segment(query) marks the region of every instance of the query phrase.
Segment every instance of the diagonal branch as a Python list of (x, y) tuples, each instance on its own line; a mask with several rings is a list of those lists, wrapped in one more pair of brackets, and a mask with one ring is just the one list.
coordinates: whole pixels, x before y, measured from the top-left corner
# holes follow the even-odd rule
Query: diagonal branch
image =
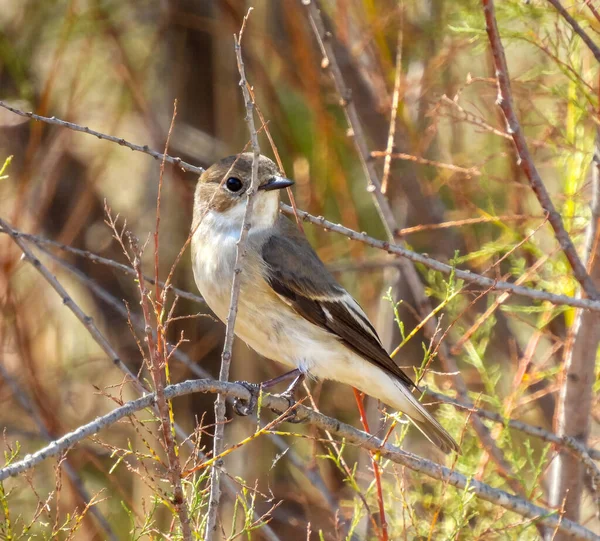
[(498, 97), (497, 102), (503, 112), (507, 125), (507, 130), (513, 139), (519, 160), (519, 164), (529, 181), (530, 185), (540, 204), (547, 214), (556, 238), (571, 266), (573, 274), (589, 298), (595, 300), (600, 299), (598, 292), (586, 269), (578, 255), (574, 245), (564, 226), (561, 216), (555, 207), (533, 161), (525, 138), (515, 112), (507, 64), (506, 59), (497, 24), (493, 0), (482, 0), (488, 35), (495, 68), (498, 88)]
[[(0, 218), (0, 228), (11, 237), (23, 253), (23, 258), (33, 266), (57, 293), (65, 305), (76, 316), (107, 356), (110, 361), (125, 374), (127, 381), (131, 382), (138, 393), (143, 396), (148, 394), (148, 391), (137, 376), (126, 366), (117, 353), (95, 324), (92, 317), (87, 315), (74, 301), (60, 283), (33, 253), (23, 241), (19, 232), (11, 228), (5, 221)], [(189, 447), (193, 448), (192, 442), (178, 424), (174, 423), (176, 434)], [(271, 541), (280, 541), (278, 537), (269, 526), (262, 526), (262, 533)], [(238, 492), (232, 480), (226, 477), (224, 481), (227, 491), (234, 496)], [(260, 517), (254, 510), (255, 519)]]
[[(97, 505), (92, 505), (93, 499), (88, 493), (81, 477), (69, 459), (65, 459), (62, 463), (62, 467), (69, 478), (75, 490), (89, 511), (96, 519), (110, 541), (118, 541), (118, 537), (112, 528), (109, 522)], [(37, 427), (43, 439), (52, 443), (53, 439), (37, 409), (25, 392), (20, 387), (18, 383), (7, 371), (4, 366), (0, 363), (0, 375), (10, 388), (12, 393), (19, 402), (24, 410), (30, 415)]]
[[(498, 413), (477, 407), (473, 407), (459, 400), (437, 392), (421, 387), (423, 391), (436, 400), (481, 417), (501, 424), (552, 444), (569, 450), (584, 460), (588, 457), (593, 460), (600, 461), (600, 450), (588, 447), (567, 436), (559, 436), (539, 426), (531, 425), (519, 420), (506, 417)], [(128, 313), (122, 301), (112, 295), (81, 271), (57, 256), (47, 249), (42, 247), (41, 250), (84, 283), (94, 294), (118, 313), (125, 319), (131, 318), (135, 328), (140, 331), (144, 331), (144, 325), (141, 320)], [(293, 458), (293, 462), (327, 498), (329, 502), (334, 502), (333, 497), (326, 490), (323, 480), (312, 475), (312, 471), (307, 470), (292, 448), (287, 451), (287, 456)], [(185, 353), (178, 349), (174, 352), (173, 357), (184, 365), (197, 377), (203, 379), (214, 379), (201, 365), (193, 362)], [(274, 434), (271, 436), (275, 444), (282, 450), (287, 448), (281, 437)]]
[[(471, 272), (454, 269), (460, 279), (479, 285), (487, 289), (506, 291), (510, 291), (514, 294), (559, 305), (571, 306), (596, 311), (600, 310), (600, 302), (563, 295), (557, 295), (525, 287), (516, 286), (510, 283), (492, 280)], [(305, 220), (322, 226), (326, 229), (333, 231), (383, 250), (400, 255), (434, 270), (447, 274), (453, 271), (452, 267), (436, 260), (409, 250), (401, 246), (378, 240), (361, 233), (352, 230), (329, 222), (322, 217), (315, 217), (303, 211), (298, 211), (299, 215)], [(115, 142), (132, 150), (146, 153), (158, 159), (162, 159), (163, 155), (144, 146), (135, 145), (124, 140), (92, 130), (88, 128), (52, 117), (43, 117), (11, 107), (0, 100), (0, 107), (4, 107), (18, 115), (27, 117), (40, 121), (61, 126), (73, 130), (94, 135), (101, 139)], [(88, 251), (77, 249), (42, 237), (15, 232), (36, 243), (51, 244), (58, 248), (89, 259), (98, 263), (115, 267), (128, 274), (135, 275), (135, 271), (130, 267), (94, 254)], [(166, 156), (166, 161), (178, 165), (184, 170), (201, 174), (205, 170), (189, 164), (171, 156)], [(181, 297), (198, 302), (203, 302), (200, 296), (172, 287), (173, 291)], [(282, 203), (282, 209), (288, 214), (290, 207)], [(145, 276), (147, 282), (154, 284), (154, 279)], [(164, 287), (163, 281), (159, 284)]]
[[(424, 255), (409, 250), (403, 246), (380, 240), (329, 221), (321, 216), (317, 217), (298, 209), (296, 214), (302, 219), (330, 231), (344, 235), (353, 240), (361, 242), (373, 247), (402, 257), (447, 275), (453, 274), (457, 278), (479, 286), (486, 290), (503, 291), (541, 301), (547, 301), (557, 305), (572, 306), (596, 312), (600, 310), (600, 301), (595, 301), (563, 295), (559, 295), (518, 285), (513, 283), (493, 279), (468, 271), (462, 270)], [(281, 208), (286, 214), (294, 215), (293, 208), (281, 202)]]
[(30, 118), (30, 119), (67, 128), (74, 131), (85, 133), (92, 135), (100, 139), (109, 141), (128, 148), (134, 151), (142, 152), (151, 156), (157, 160), (162, 160), (182, 168), (182, 169), (196, 173), (200, 175), (204, 172), (204, 169), (190, 164), (177, 157), (173, 157), (150, 149), (146, 144), (142, 146), (128, 142), (127, 140), (99, 132), (78, 124), (62, 120), (55, 117), (47, 117), (36, 114), (32, 112), (26, 112), (9, 105), (0, 99), (0, 106), (20, 116)]
[[(307, 6), (310, 22), (324, 59), (322, 65), (328, 68), (337, 91), (341, 98), (344, 113), (350, 128), (358, 155), (368, 180), (367, 190), (370, 192), (387, 232), (390, 241), (394, 241), (396, 233), (399, 229), (388, 199), (382, 191), (380, 181), (366, 141), (364, 131), (354, 104), (351, 98), (351, 93), (345, 82), (337, 61), (331, 41), (332, 35), (327, 31), (323, 22), (317, 0), (309, 0), (303, 3)], [(419, 314), (424, 321), (423, 330), (428, 339), (436, 342), (437, 318), (431, 316), (432, 308), (417, 270), (411, 261), (403, 258), (398, 262), (404, 278), (416, 302)], [(471, 416), (470, 420), (483, 446), (508, 480), (514, 490), (519, 490), (519, 484), (510, 465), (493, 439), (488, 429), (477, 416)], [(461, 376), (455, 359), (444, 341), (438, 344), (437, 354), (446, 372), (454, 375), (453, 384), (463, 401), (471, 404), (466, 384)]]
[[(572, 28), (575, 33), (578, 34), (590, 50), (598, 62), (600, 63), (600, 49), (572, 16), (568, 12), (562, 5), (559, 0), (546, 0), (550, 3)], [(595, 10), (592, 5), (586, 2), (590, 8), (594, 12)]]
[[(329, 431), (340, 439), (379, 454), (393, 462), (462, 490), (468, 490), (479, 498), (504, 508), (543, 525), (571, 535), (575, 539), (598, 541), (599, 536), (581, 525), (560, 516), (551, 510), (533, 504), (522, 498), (495, 488), (431, 461), (404, 451), (393, 445), (384, 443), (381, 439), (304, 406), (297, 405), (297, 418), (324, 431)], [(22, 460), (0, 469), (0, 481), (19, 474), (32, 468), (49, 458), (64, 452), (81, 440), (92, 435), (124, 418), (132, 415), (136, 412), (154, 405), (156, 398), (156, 394), (150, 394), (132, 401), (56, 440), (49, 445), (27, 456)], [(201, 380), (189, 380), (184, 382), (168, 386), (164, 390), (166, 399), (170, 399), (195, 392), (216, 393), (245, 400), (249, 400), (249, 391), (239, 384), (226, 382)], [(264, 394), (262, 399), (263, 407), (283, 411), (289, 408), (289, 403), (285, 398)]]

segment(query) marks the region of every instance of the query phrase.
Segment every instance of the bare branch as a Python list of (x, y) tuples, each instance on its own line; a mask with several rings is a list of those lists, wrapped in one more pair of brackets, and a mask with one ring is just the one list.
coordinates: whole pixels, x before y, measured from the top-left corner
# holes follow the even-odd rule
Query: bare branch
[(140, 146), (129, 142), (124, 139), (102, 133), (81, 125), (52, 117), (46, 117), (38, 115), (32, 112), (26, 112), (9, 105), (0, 99), (0, 106), (18, 115), (49, 124), (57, 125), (75, 131), (90, 134), (100, 139), (109, 141), (128, 148), (134, 151), (142, 152), (151, 156), (157, 160), (164, 160), (187, 171), (195, 172), (199, 175), (203, 173), (204, 169), (190, 164), (177, 157), (173, 157), (150, 149), (147, 145)]
[[(600, 63), (600, 49), (572, 16), (568, 12), (562, 5), (559, 0), (547, 0), (558, 12), (572, 28), (575, 33), (578, 34), (593, 54), (596, 60)], [(595, 10), (588, 1), (586, 2), (592, 11), (595, 12)]]
[[(557, 446), (567, 448), (573, 453), (582, 457), (588, 456), (593, 460), (600, 460), (600, 450), (588, 447), (567, 436), (559, 436), (543, 428), (528, 424), (522, 421), (502, 416), (501, 414), (470, 405), (458, 399), (421, 387), (428, 395), (438, 401), (472, 413), (481, 417), (501, 424)], [(86, 284), (94, 294), (120, 314), (125, 319), (129, 318), (124, 303), (109, 293), (81, 271), (42, 247), (41, 250)], [(195, 375), (200, 379), (214, 379), (200, 364), (194, 362), (182, 351), (176, 350), (172, 357), (184, 365)], [(289, 449), (286, 456), (294, 458), (293, 462), (303, 474), (307, 475), (310, 481), (323, 492), (323, 480), (312, 477), (312, 472), (307, 470), (300, 458), (296, 456), (293, 449)], [(270, 436), (281, 450), (289, 448), (280, 436), (273, 434)], [(130, 314), (129, 315), (135, 328), (139, 331), (144, 331), (144, 322)], [(330, 502), (334, 501), (333, 497), (327, 492), (326, 496)]]
[[(544, 525), (569, 534), (575, 539), (598, 541), (598, 536), (579, 524), (559, 516), (555, 511), (537, 506), (524, 499), (493, 487), (428, 460), (416, 456), (390, 444), (386, 444), (379, 438), (303, 406), (297, 405), (297, 418), (324, 431), (329, 431), (339, 439), (377, 453), (393, 462), (462, 490), (468, 490), (480, 498)], [(65, 452), (76, 443), (125, 418), (132, 415), (137, 411), (153, 406), (156, 400), (156, 394), (150, 394), (130, 402), (58, 439), (47, 446), (0, 470), (0, 481), (19, 474), (34, 467), (49, 458)], [(216, 393), (245, 400), (250, 398), (248, 390), (239, 384), (219, 381), (189, 380), (165, 388), (165, 397), (170, 400), (176, 397), (196, 392)], [(262, 403), (264, 407), (284, 411), (290, 406), (285, 398), (263, 393)]]
[[(595, 371), (596, 354), (600, 343), (600, 313), (579, 310), (568, 340), (565, 355), (561, 389), (557, 406), (556, 421), (556, 429), (559, 435), (569, 437), (581, 444), (585, 445), (589, 436)], [(585, 460), (563, 451), (552, 464), (551, 476), (550, 500), (554, 506), (565, 502), (565, 517), (578, 520), (583, 489)], [(592, 278), (596, 284), (600, 284), (600, 248), (599, 244), (600, 198), (600, 132), (596, 139), (596, 154), (591, 166), (592, 192), (592, 214), (588, 225), (586, 239), (586, 249), (588, 265)], [(592, 480), (597, 479), (598, 475), (592, 475)], [(594, 495), (598, 502), (598, 492)]]
[[(83, 324), (91, 335), (108, 357), (127, 377), (133, 384), (137, 392), (144, 396), (149, 392), (136, 375), (130, 371), (120, 358), (114, 349), (94, 324), (92, 318), (83, 312), (53, 275), (35, 256), (21, 238), (19, 232), (14, 230), (4, 221), (0, 218), (0, 227), (10, 236), (23, 252), (23, 257), (32, 264), (58, 294), (65, 304)], [(185, 432), (175, 423), (174, 425), (177, 436), (191, 448), (192, 444)], [(263, 534), (271, 541), (280, 541), (278, 536), (266, 524), (262, 529)], [(225, 487), (230, 494), (235, 495), (237, 490), (232, 480), (225, 478)], [(254, 511), (254, 517), (259, 516)]]
[[(72, 465), (70, 460), (67, 458), (60, 464), (69, 478), (75, 490), (89, 511), (96, 519), (103, 530), (111, 541), (118, 541), (118, 537), (113, 530), (110, 524), (97, 505), (93, 505), (94, 497), (91, 497), (86, 489), (83, 481), (76, 470)], [(37, 427), (43, 439), (51, 442), (55, 439), (48, 431), (44, 422), (37, 410), (35, 406), (16, 380), (7, 371), (1, 362), (0, 364), (0, 375), (8, 385), (16, 399), (18, 400), (24, 410), (30, 415)]]
[[(456, 278), (478, 285), (487, 290), (510, 292), (517, 295), (541, 301), (547, 301), (557, 305), (572, 306), (594, 311), (600, 311), (600, 301), (593, 301), (585, 299), (555, 294), (485, 277), (469, 271), (461, 270), (429, 257), (412, 251), (402, 246), (370, 237), (364, 233), (359, 233), (341, 225), (332, 223), (321, 216), (317, 217), (298, 209), (297, 215), (304, 220), (319, 226), (327, 230), (341, 234), (349, 238), (390, 253), (399, 255), (413, 262), (418, 263), (447, 275), (454, 273)], [(281, 208), (286, 214), (293, 215), (293, 208), (281, 202)]]
[(506, 59), (496, 20), (493, 0), (482, 0), (488, 36), (495, 67), (498, 87), (498, 97), (497, 102), (503, 112), (507, 125), (507, 130), (513, 139), (519, 160), (519, 164), (529, 181), (531, 187), (543, 209), (547, 212), (549, 221), (553, 229), (556, 238), (567, 258), (573, 270), (573, 274), (589, 298), (595, 300), (600, 298), (597, 290), (578, 254), (569, 235), (565, 229), (561, 216), (556, 209), (540, 176), (534, 163), (526, 141), (515, 113), (508, 70)]
[[(244, 99), (246, 111), (246, 120), (250, 134), (253, 156), (251, 175), (251, 185), (247, 192), (247, 203), (239, 239), (237, 243), (236, 258), (233, 276), (230, 303), (226, 324), (225, 342), (221, 358), (221, 366), (219, 376), (219, 381), (228, 382), (234, 336), (234, 331), (237, 314), (243, 267), (243, 261), (246, 254), (246, 246), (249, 229), (250, 231), (254, 199), (258, 186), (258, 164), (260, 156), (260, 150), (257, 131), (255, 127), (253, 112), (254, 105), (248, 90), (240, 42), (250, 9), (243, 22), (239, 37), (234, 36), (236, 57), (240, 76), (240, 85)], [(210, 494), (205, 535), (205, 539), (209, 541), (213, 538), (217, 528), (217, 518), (221, 493), (220, 484), (220, 471), (219, 467), (214, 467), (211, 472)], [(213, 444), (213, 456), (219, 456), (224, 449), (225, 401), (225, 396), (219, 394), (215, 402), (215, 430)]]
[[(563, 295), (557, 295), (486, 278), (471, 272), (456, 269), (457, 278), (479, 285), (483, 288), (502, 291), (510, 291), (514, 294), (542, 301), (548, 301), (556, 305), (562, 305), (583, 308), (589, 310), (600, 311), (600, 302)], [(330, 230), (388, 252), (397, 254), (445, 274), (452, 272), (452, 267), (436, 260), (411, 251), (398, 245), (375, 239), (366, 235), (338, 225), (333, 224), (320, 217), (315, 217), (303, 211), (298, 210), (298, 215), (304, 219)], [(131, 275), (135, 275), (135, 271), (126, 265), (96, 255), (88, 251), (78, 249), (50, 240), (38, 236), (22, 233), (16, 233), (33, 242), (51, 244), (58, 248), (89, 259), (98, 263), (111, 266)], [(39, 116), (11, 107), (0, 101), (0, 105), (16, 114), (98, 136), (100, 138), (119, 143), (122, 139), (114, 138), (75, 124), (58, 119)], [(193, 172), (202, 173), (204, 170), (167, 155), (166, 161), (178, 165), (184, 170)], [(124, 146), (150, 155), (158, 159), (162, 159), (163, 154), (126, 142)], [(202, 298), (192, 293), (173, 287), (173, 291), (181, 297), (198, 302), (204, 302)], [(282, 209), (290, 215), (290, 207), (282, 203)], [(154, 280), (150, 277), (144, 276), (147, 282), (154, 284)], [(379, 156), (379, 152), (370, 154)], [(160, 281), (160, 285), (164, 287), (164, 283)]]

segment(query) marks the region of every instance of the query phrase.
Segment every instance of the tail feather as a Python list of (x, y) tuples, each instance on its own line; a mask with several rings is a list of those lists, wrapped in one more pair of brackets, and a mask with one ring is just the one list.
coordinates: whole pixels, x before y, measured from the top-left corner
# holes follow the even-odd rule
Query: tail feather
[(418, 419), (409, 416), (410, 420), (428, 440), (436, 446), (446, 454), (452, 451), (459, 453), (461, 452), (459, 445), (441, 425), (427, 413), (427, 416), (422, 419)]
[(400, 387), (403, 395), (410, 402), (411, 408), (407, 408), (406, 404), (399, 410), (405, 413), (414, 426), (432, 443), (445, 453), (453, 451), (460, 453), (460, 448), (458, 444), (446, 430), (441, 425), (424, 407), (409, 390), (400, 383), (397, 387)]

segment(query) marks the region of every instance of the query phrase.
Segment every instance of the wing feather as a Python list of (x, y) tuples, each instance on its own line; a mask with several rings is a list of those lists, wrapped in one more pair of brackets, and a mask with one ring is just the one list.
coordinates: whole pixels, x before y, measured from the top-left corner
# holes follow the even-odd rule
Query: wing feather
[(287, 218), (280, 216), (279, 233), (270, 236), (263, 245), (262, 256), (266, 266), (266, 278), (273, 290), (299, 314), (310, 322), (323, 328), (332, 333), (348, 347), (366, 360), (378, 366), (397, 378), (410, 388), (415, 387), (414, 383), (396, 364), (389, 356), (383, 347), (376, 331), (359, 305), (337, 282), (321, 261), (310, 245)]

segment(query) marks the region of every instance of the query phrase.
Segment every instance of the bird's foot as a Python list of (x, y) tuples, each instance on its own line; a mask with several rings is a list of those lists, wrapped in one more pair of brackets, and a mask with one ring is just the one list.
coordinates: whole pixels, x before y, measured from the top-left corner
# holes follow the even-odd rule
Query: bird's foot
[(275, 394), (271, 396), (287, 399), (288, 403), (288, 407), (284, 411), (280, 411), (276, 408), (271, 408), (272, 412), (278, 415), (285, 415), (281, 422), (288, 422), (294, 424), (302, 423), (305, 420), (298, 418), (297, 411), (297, 402), (294, 397), (294, 392), (288, 389), (284, 392), (279, 394)]
[(233, 408), (236, 414), (242, 416), (247, 416), (253, 413), (257, 407), (259, 394), (260, 394), (260, 385), (243, 381), (236, 381), (235, 383), (244, 387), (250, 392), (250, 399), (247, 400), (239, 398), (235, 398), (233, 402)]

